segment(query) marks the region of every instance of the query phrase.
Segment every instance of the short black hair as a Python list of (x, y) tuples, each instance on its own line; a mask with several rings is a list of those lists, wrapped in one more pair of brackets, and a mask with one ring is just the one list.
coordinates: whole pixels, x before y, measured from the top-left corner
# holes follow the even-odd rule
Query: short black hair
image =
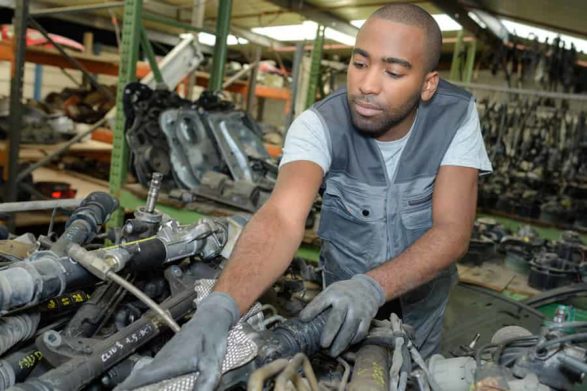
[(428, 72), (432, 71), (437, 69), (442, 49), (442, 34), (440, 29), (434, 18), (426, 11), (420, 7), (412, 4), (404, 3), (391, 3), (380, 8), (373, 13), (370, 17), (375, 17), (399, 23), (416, 26), (424, 31), (427, 40), (425, 44), (426, 54), (426, 68)]

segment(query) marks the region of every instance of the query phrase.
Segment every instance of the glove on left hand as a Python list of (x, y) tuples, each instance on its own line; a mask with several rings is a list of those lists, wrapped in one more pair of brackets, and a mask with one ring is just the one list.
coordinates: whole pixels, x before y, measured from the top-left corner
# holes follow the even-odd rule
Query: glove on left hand
[(361, 340), (367, 335), (371, 321), (377, 313), (379, 307), (385, 303), (385, 296), (383, 290), (377, 281), (365, 274), (354, 275), (351, 279), (333, 283), (317, 296), (300, 314), (301, 320), (308, 322), (327, 309), (331, 307), (326, 324), (321, 334), (321, 346), (325, 348), (330, 347), (329, 354), (334, 357), (342, 353), (348, 346)]

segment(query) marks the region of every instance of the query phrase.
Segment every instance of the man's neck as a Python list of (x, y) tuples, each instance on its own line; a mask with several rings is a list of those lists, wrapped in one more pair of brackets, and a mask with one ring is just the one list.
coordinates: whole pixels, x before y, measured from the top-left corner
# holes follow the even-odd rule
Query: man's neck
[(377, 137), (376, 140), (384, 142), (400, 140), (402, 138), (408, 133), (412, 126), (415, 120), (417, 112), (417, 109), (414, 109), (403, 121), (391, 128), (385, 133), (381, 136)]

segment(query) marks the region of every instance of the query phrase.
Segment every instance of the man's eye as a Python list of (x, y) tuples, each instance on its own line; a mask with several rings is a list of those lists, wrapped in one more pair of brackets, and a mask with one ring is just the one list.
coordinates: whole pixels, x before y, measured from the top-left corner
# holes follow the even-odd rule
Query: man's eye
[(402, 77), (402, 75), (394, 72), (388, 71), (385, 72), (385, 73), (392, 78), (397, 79)]
[(364, 63), (358, 62), (353, 62), (353, 66), (360, 69), (365, 67), (366, 65)]

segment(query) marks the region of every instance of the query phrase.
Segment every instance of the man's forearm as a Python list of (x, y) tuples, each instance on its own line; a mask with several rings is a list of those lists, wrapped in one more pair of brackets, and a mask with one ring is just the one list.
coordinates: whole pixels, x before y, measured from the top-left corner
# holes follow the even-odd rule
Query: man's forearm
[(438, 273), (460, 257), (466, 252), (470, 237), (470, 231), (449, 226), (435, 226), (397, 257), (372, 270), (366, 274), (377, 280), (385, 292), (386, 300), (396, 298), (433, 279)]
[(253, 217), (245, 228), (225, 269), (221, 275), (215, 287), (215, 291), (225, 292), (232, 296), (238, 304), (242, 315), (265, 290), (271, 286), (278, 277), (282, 275), (291, 261), (303, 237), (303, 227), (298, 227), (286, 218), (279, 218), (280, 214), (269, 204), (265, 204)]

